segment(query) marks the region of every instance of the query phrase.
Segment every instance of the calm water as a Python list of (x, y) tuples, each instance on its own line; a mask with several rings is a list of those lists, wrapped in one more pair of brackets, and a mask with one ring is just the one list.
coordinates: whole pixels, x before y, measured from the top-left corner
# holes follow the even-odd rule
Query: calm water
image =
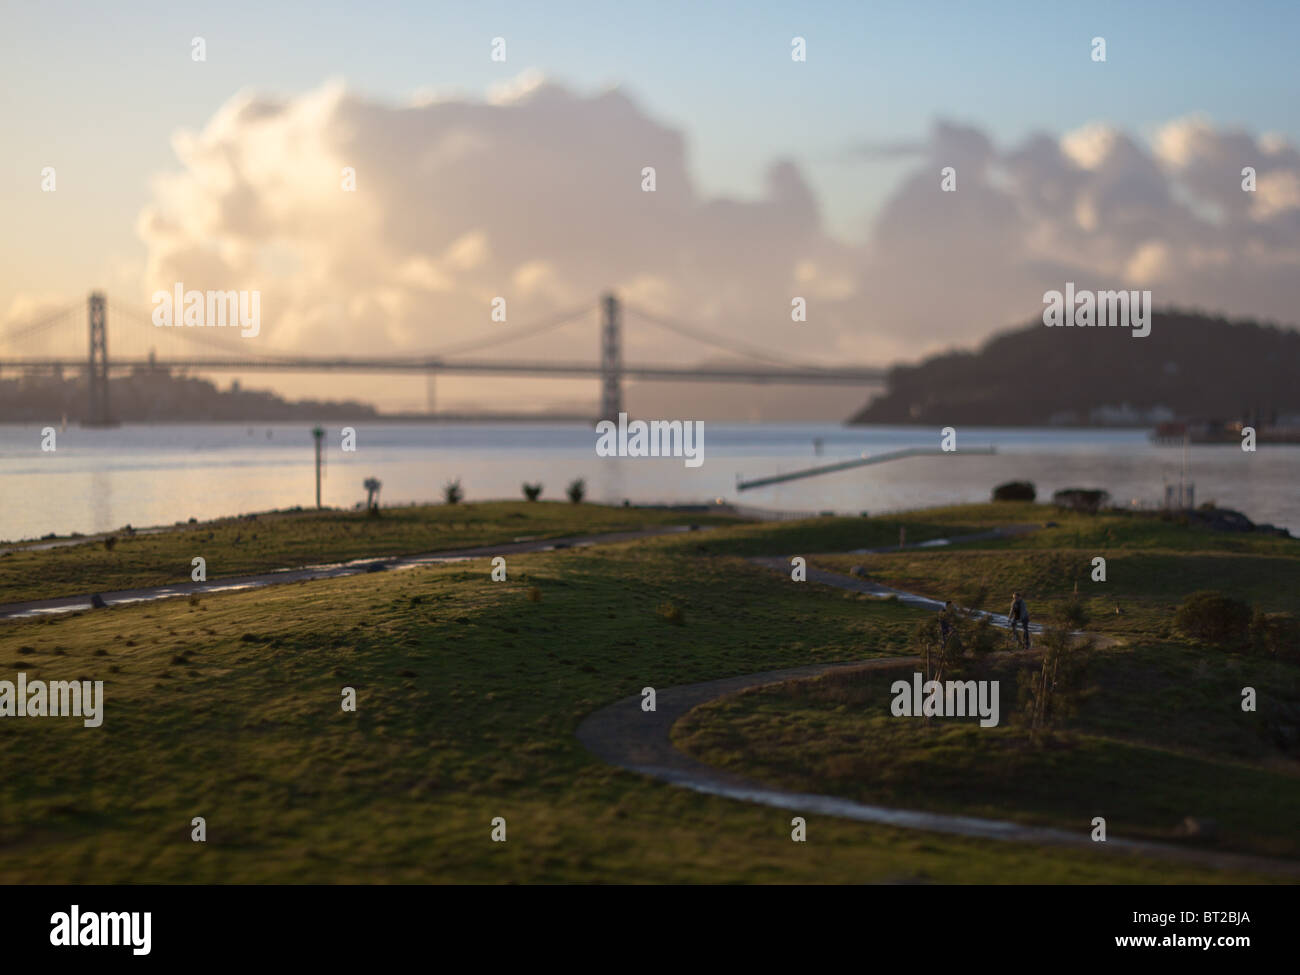
[[(356, 453), (341, 452), (340, 426), (328, 427), (323, 504), (349, 508), (366, 497), (361, 482), (370, 475), (381, 479), (384, 503), (437, 500), (447, 479), (460, 478), (468, 501), (520, 497), (521, 481), (544, 483), (544, 498), (562, 499), (569, 480), (584, 477), (592, 501), (695, 502), (721, 498), (756, 507), (793, 511), (882, 512), (947, 503), (987, 500), (993, 485), (1013, 478), (1033, 481), (1041, 499), (1062, 486), (1103, 487), (1124, 503), (1158, 504), (1166, 479), (1177, 483), (1183, 450), (1149, 444), (1145, 431), (959, 428), (958, 447), (996, 446), (996, 456), (945, 456), (908, 459), (738, 493), (736, 476), (754, 477), (909, 446), (938, 447), (939, 431), (909, 427), (850, 428), (817, 424), (745, 425), (705, 422), (704, 465), (688, 469), (680, 459), (598, 459), (593, 428), (578, 424), (359, 425)], [(314, 503), (313, 447), (309, 424), (132, 425), (106, 431), (70, 427), (57, 435), (57, 451), (42, 453), (39, 426), (0, 425), (0, 539), (13, 540), (57, 533), (106, 531), (128, 524), (140, 527)], [(1234, 445), (1191, 447), (1188, 464), (1198, 503), (1211, 499), (1300, 534), (1300, 446), (1265, 446), (1250, 455)], [(823, 440), (822, 456), (814, 455), (814, 438)]]

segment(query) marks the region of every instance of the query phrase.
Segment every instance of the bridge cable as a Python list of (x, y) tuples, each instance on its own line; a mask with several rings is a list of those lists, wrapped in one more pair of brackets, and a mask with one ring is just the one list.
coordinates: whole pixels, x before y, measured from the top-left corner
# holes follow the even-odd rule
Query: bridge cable
[[(168, 333), (185, 341), (211, 348), (215, 348), (225, 352), (227, 356), (234, 357), (235, 347), (222, 340), (210, 337), (205, 333), (196, 333), (187, 327), (167, 329)], [(110, 298), (109, 310), (118, 312), (139, 322), (148, 322), (153, 325), (151, 314), (142, 314), (140, 308), (129, 303), (118, 302)], [(244, 357), (265, 362), (288, 362), (296, 358), (292, 354), (286, 355), (246, 350), (241, 352)]]
[[(412, 361), (458, 354), (530, 338), (566, 325), (592, 310), (592, 306), (585, 305), (566, 310), (535, 323), (516, 329), (511, 332), (446, 347), (427, 353), (422, 353), (409, 357)], [(188, 329), (170, 330), (184, 340), (224, 350), (229, 354), (233, 351), (225, 342), (208, 338), (205, 334), (190, 334)], [(244, 355), (268, 362), (288, 362), (301, 358), (293, 353), (283, 354), (247, 351)], [(113, 302), (112, 305), (126, 315), (140, 321), (152, 321), (152, 315), (142, 314), (132, 305)]]
[(586, 305), (565, 311), (536, 323), (521, 328), (509, 333), (442, 348), (429, 354), (436, 357), (457, 354), (530, 338), (566, 325), (591, 311), (593, 306)]
[(21, 326), (15, 326), (10, 328), (0, 336), (0, 341), (7, 343), (40, 331), (55, 325), (64, 317), (81, 305), (82, 301), (78, 300), (58, 311), (36, 322)]
[[(681, 323), (658, 316), (632, 305), (625, 305), (625, 309), (655, 325), (683, 336), (733, 354), (755, 359), (772, 364), (787, 366), (800, 364), (791, 362), (788, 356), (779, 356), (739, 344), (729, 344), (722, 340), (717, 339)], [(825, 367), (815, 366), (800, 366), (801, 368), (816, 369)]]

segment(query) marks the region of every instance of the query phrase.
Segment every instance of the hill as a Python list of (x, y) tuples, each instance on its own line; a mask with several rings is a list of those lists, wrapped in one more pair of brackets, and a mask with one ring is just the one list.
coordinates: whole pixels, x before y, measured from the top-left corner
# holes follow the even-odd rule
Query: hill
[(1167, 308), (1153, 313), (1150, 335), (1138, 339), (1126, 328), (1046, 328), (1041, 321), (995, 335), (976, 352), (957, 351), (940, 354), (915, 365), (896, 366), (888, 373), (886, 390), (849, 419), (848, 423), (962, 423), (988, 425), (1020, 425), (1129, 423), (1145, 425), (1173, 417), (1238, 418), (1300, 412), (1300, 331)]
[[(363, 420), (379, 416), (373, 406), (353, 401), (288, 401), (270, 391), (244, 389), (236, 379), (227, 390), (221, 390), (209, 380), (159, 370), (139, 369), (128, 375), (109, 379), (110, 413), (120, 422), (173, 422), (305, 420)], [(89, 404), (85, 376), (67, 377), (59, 376), (24, 376), (0, 380), (0, 422), (34, 422), (57, 421), (62, 415), (75, 422), (84, 418)]]

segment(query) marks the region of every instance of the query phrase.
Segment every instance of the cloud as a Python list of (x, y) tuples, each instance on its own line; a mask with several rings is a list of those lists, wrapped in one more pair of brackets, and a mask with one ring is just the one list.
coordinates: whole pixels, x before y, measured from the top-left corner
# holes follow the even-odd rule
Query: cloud
[[(1040, 313), (1042, 293), (1071, 279), (1083, 287), (1150, 287), (1157, 302), (1293, 321), (1300, 270), (1300, 153), (1286, 140), (1216, 128), (1201, 118), (1171, 121), (1149, 143), (1102, 123), (1001, 149), (980, 129), (942, 120), (914, 144), (859, 143), (850, 155), (916, 159), (877, 215), (865, 245), (842, 242), (825, 229), (818, 200), (794, 161), (773, 161), (761, 194), (748, 200), (705, 198), (691, 181), (683, 132), (651, 117), (619, 88), (585, 95), (529, 74), (483, 98), (425, 92), (401, 105), (376, 101), (334, 82), (290, 98), (240, 92), (200, 130), (173, 139), (180, 170), (159, 177), (136, 226), (149, 254), (142, 295), (181, 281), (197, 289), (256, 288), (262, 290), (262, 350), (415, 354), (541, 319), (614, 288), (628, 300), (726, 337), (804, 361), (884, 363), (952, 345), (973, 346), (989, 334)], [(647, 327), (627, 330), (628, 360), (692, 362), (714, 354)], [(593, 320), (509, 351), (512, 357), (596, 358)], [(809, 299), (809, 323), (790, 322), (790, 301), (796, 295)], [(1249, 164), (1260, 173), (1257, 193), (1242, 193), (1240, 169)], [(940, 192), (940, 169), (957, 169), (957, 192)], [(507, 298), (508, 325), (491, 322), (491, 302)], [(641, 192), (642, 169), (655, 167), (657, 191)], [(343, 167), (356, 170), (356, 192), (341, 189)]]
[[(1295, 323), (1300, 274), (1300, 160), (1295, 147), (1274, 136), (1255, 138), (1236, 130), (1218, 130), (1200, 118), (1169, 122), (1148, 145), (1116, 127), (1096, 123), (1056, 137), (1039, 133), (1006, 150), (997, 149), (978, 131), (942, 122), (934, 126), (926, 153), (885, 204), (877, 220), (850, 306), (861, 307), (870, 298), (875, 329), (893, 327), (927, 350), (942, 345), (971, 345), (992, 330), (1030, 320), (1041, 311), (1041, 293), (1071, 280), (1083, 287), (1151, 287), (1156, 302)], [(880, 337), (866, 329), (840, 343), (856, 357), (870, 355)], [(940, 171), (947, 165), (957, 170), (957, 192), (940, 192)], [(1256, 166), (1260, 189), (1243, 193), (1241, 168)]]

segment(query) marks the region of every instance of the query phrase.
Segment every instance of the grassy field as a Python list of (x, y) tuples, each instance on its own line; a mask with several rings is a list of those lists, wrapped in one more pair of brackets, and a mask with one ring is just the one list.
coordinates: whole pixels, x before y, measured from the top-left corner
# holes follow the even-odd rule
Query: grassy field
[[(809, 554), (809, 566), (845, 573), (860, 565), (871, 579), (899, 589), (973, 606), (982, 590), (988, 593), (984, 608), (1007, 613), (1013, 591), (1022, 592), (1034, 620), (1045, 620), (1077, 591), (1091, 613), (1093, 628), (1102, 633), (1160, 640), (1173, 638), (1172, 617), (1179, 602), (1192, 591), (1214, 589), (1244, 600), (1267, 612), (1300, 613), (1300, 540), (1217, 532), (1138, 515), (1079, 515), (1030, 504), (996, 504), (922, 513), (938, 524), (949, 515), (961, 514), (964, 526), (979, 525), (1001, 513), (1003, 523), (1058, 522), (1055, 526), (1001, 540), (960, 544), (944, 548), (869, 555)], [(1105, 558), (1106, 581), (1093, 582), (1093, 559)]]
[[(1177, 842), (1185, 816), (1217, 822), (1216, 848), (1300, 857), (1300, 747), (1300, 667), (1272, 658), (1199, 646), (1181, 637), (1172, 621), (1180, 599), (1196, 589), (1217, 589), (1269, 612), (1300, 613), (1300, 541), (1264, 536), (1222, 534), (1137, 515), (1088, 516), (1051, 512), (1053, 527), (1003, 540), (874, 555), (809, 554), (809, 566), (846, 573), (857, 565), (872, 579), (903, 590), (974, 605), (1006, 612), (1013, 589), (1025, 595), (1035, 619), (1046, 623), (1076, 591), (1091, 614), (1090, 628), (1112, 639), (1092, 659), (1076, 714), (1042, 744), (1018, 724), (1017, 686), (1030, 661), (995, 660), (962, 676), (1000, 680), (1002, 723), (984, 730), (973, 721), (897, 719), (889, 713), (890, 683), (913, 670), (840, 675), (752, 691), (702, 706), (673, 730), (679, 747), (702, 760), (785, 788), (820, 791), (866, 801), (1086, 829), (1093, 816), (1105, 816), (1113, 834)], [(1008, 522), (1044, 522), (1042, 506), (989, 505), (928, 514), (935, 522), (955, 513), (968, 525), (1005, 510)], [(1255, 713), (1241, 711), (1241, 690), (1254, 686), (1260, 699)], [(1092, 581), (1092, 559), (1106, 558), (1106, 581)]]
[[(820, 519), (805, 523), (721, 525), (707, 532), (508, 558), (508, 581), (490, 582), (488, 559), (204, 597), (124, 607), (0, 626), (0, 679), (104, 679), (104, 726), (87, 730), (75, 719), (13, 719), (0, 724), (0, 882), (1040, 882), (1209, 882), (1258, 880), (1175, 864), (951, 837), (813, 817), (807, 844), (790, 842), (790, 813), (697, 794), (602, 765), (576, 743), (574, 729), (587, 714), (646, 685), (661, 687), (795, 665), (907, 654), (920, 611), (791, 579), (744, 561), (749, 554), (795, 554), (889, 544), (904, 521), (911, 540), (988, 525), (991, 515), (979, 509), (920, 513), (901, 519)], [(268, 532), (266, 553), (294, 553), (286, 564), (452, 547), (541, 532), (576, 533), (682, 520), (662, 512), (520, 504), (441, 510), (410, 540), (397, 520), (358, 538), (369, 522), (351, 515), (288, 516), (279, 536), (276, 516), (222, 526), (226, 545)], [(65, 589), (84, 585), (67, 554), (74, 549), (25, 554), (22, 572), (0, 559), (7, 585), (45, 589), (46, 567)], [(184, 535), (158, 541), (160, 557), (180, 560), (180, 572), (142, 558), (118, 578), (185, 577), (191, 551)], [(1244, 726), (1235, 739), (1247, 754), (1221, 766), (1246, 779), (1266, 766)], [(1000, 797), (991, 790), (986, 802), (1002, 815), (1051, 816), (1018, 793)], [(208, 842), (190, 842), (191, 818), (206, 817)], [(491, 820), (507, 820), (508, 843), (490, 842)], [(359, 710), (341, 712), (340, 691), (355, 687)], [(513, 531), (512, 509), (538, 519)], [(1123, 707), (1140, 713), (1140, 687)], [(80, 591), (115, 588), (98, 577)], [(1115, 792), (1141, 790), (1119, 776)]]
[(190, 581), (193, 557), (204, 557), (209, 579), (244, 575), (284, 568), (370, 557), (407, 555), (532, 539), (556, 539), (580, 534), (613, 532), (686, 524), (735, 526), (736, 530), (702, 542), (705, 554), (766, 555), (796, 544), (818, 549), (873, 547), (897, 542), (899, 525), (906, 525), (909, 541), (936, 538), (961, 530), (978, 530), (941, 518), (933, 522), (907, 514), (891, 520), (826, 518), (796, 523), (742, 523), (726, 514), (555, 502), (489, 502), (453, 505), (438, 504), (383, 509), (383, 517), (373, 518), (360, 511), (303, 510), (263, 513), (145, 532), (116, 531), (108, 544), (100, 538), (54, 548), (37, 548), (55, 539), (16, 544), (0, 551), (0, 603), (166, 585)]
[(733, 518), (650, 509), (522, 501), (384, 508), (382, 517), (373, 518), (360, 511), (308, 510), (273, 512), (178, 526), (154, 533), (117, 531), (109, 548), (102, 539), (48, 550), (31, 550), (36, 541), (0, 553), (0, 603), (190, 582), (193, 557), (204, 557), (209, 578), (245, 575), (281, 568), (370, 557), (421, 554), (438, 550), (501, 543), (522, 539), (552, 539), (579, 534), (623, 531), (694, 522), (704, 524), (735, 522)]
[[(1105, 650), (1091, 675), (1097, 687), (1067, 731), (1037, 745), (1015, 722), (1017, 664), (1004, 660), (970, 677), (1001, 680), (1001, 725), (981, 729), (975, 719), (895, 719), (889, 711), (891, 681), (910, 677), (914, 668), (828, 677), (735, 695), (697, 709), (676, 725), (674, 742), (703, 761), (791, 789), (829, 793), (866, 802), (980, 816), (1087, 831), (1094, 816), (1104, 816), (1111, 836), (1178, 842), (1185, 816), (1218, 823), (1213, 848), (1278, 856), (1300, 857), (1300, 780), (1296, 760), (1278, 749), (1269, 715), (1287, 707), (1300, 714), (1300, 673), (1293, 667), (1219, 660), (1201, 669), (1175, 648), (1148, 648), (1138, 651)], [(1261, 689), (1261, 715), (1240, 711), (1240, 688), (1247, 682)]]

